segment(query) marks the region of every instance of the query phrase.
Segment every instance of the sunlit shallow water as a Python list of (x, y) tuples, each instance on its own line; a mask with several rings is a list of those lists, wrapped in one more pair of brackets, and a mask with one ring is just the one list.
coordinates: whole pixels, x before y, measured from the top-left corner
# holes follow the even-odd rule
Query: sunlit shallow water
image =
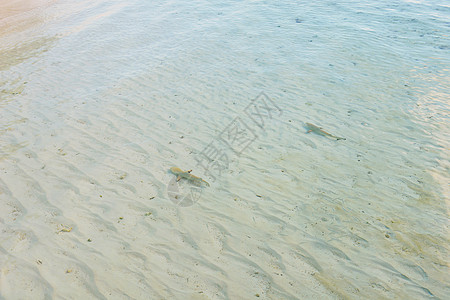
[[(1, 87), (0, 114), (0, 296), (7, 298), (94, 298), (183, 299), (406, 298), (445, 298), (450, 292), (448, 279), (449, 119), (450, 8), (442, 1), (357, 2), (273, 3), (263, 1), (211, 3), (206, 1), (161, 3), (138, 1), (54, 1), (25, 12), (5, 15), (0, 24), (0, 73)], [(182, 179), (178, 184), (168, 170), (175, 165), (209, 181), (210, 186), (195, 187), (196, 194), (183, 199), (194, 186)], [(306, 130), (307, 121), (344, 140), (333, 140)], [(180, 189), (181, 202), (172, 189), (174, 184)], [(235, 135), (235, 124), (246, 135)]]

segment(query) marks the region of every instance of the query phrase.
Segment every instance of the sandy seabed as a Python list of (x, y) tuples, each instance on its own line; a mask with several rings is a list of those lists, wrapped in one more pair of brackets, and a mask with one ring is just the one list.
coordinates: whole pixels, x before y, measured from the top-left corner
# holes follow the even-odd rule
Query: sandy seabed
[[(444, 298), (450, 291), (448, 279), (448, 196), (449, 142), (447, 96), (448, 78), (412, 68), (402, 48), (386, 50), (377, 38), (364, 40), (368, 49), (345, 47), (349, 51), (333, 57), (333, 47), (341, 48), (314, 30), (295, 37), (286, 32), (273, 34), (270, 26), (281, 28), (307, 23), (311, 11), (298, 20), (294, 17), (277, 27), (249, 5), (212, 7), (207, 3), (148, 3), (138, 0), (125, 2), (93, 1), (14, 1), (0, 4), (0, 279), (0, 298), (9, 299), (345, 299)], [(178, 202), (170, 188), (175, 176), (167, 171), (173, 166), (192, 171), (212, 185), (198, 187), (192, 202)], [(214, 154), (212, 144), (226, 157), (226, 168), (205, 170), (198, 162), (204, 153)], [(306, 132), (305, 122), (311, 122), (347, 139), (338, 141)], [(263, 91), (272, 114), (251, 115), (252, 103)], [(307, 43), (315, 38), (320, 46), (306, 49), (292, 61), (287, 58), (297, 40)], [(237, 145), (230, 135), (236, 121), (248, 134)], [(193, 186), (183, 180), (178, 185), (182, 199)], [(394, 107), (392, 103), (412, 101), (410, 95), (416, 95), (411, 106)], [(364, 56), (371, 47), (380, 47), (367, 61)], [(340, 36), (351, 45), (362, 37)], [(269, 7), (270, 15), (281, 18), (276, 8)], [(323, 68), (339, 68), (328, 75), (322, 73)], [(238, 39), (243, 30), (250, 43)], [(439, 80), (433, 90), (425, 84)], [(321, 43), (331, 47), (325, 54)], [(435, 69), (443, 68), (436, 59)]]

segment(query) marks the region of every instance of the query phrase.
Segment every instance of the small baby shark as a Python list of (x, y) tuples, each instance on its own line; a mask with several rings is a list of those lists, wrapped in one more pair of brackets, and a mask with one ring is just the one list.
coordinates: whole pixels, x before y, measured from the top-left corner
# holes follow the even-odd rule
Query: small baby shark
[(195, 183), (199, 183), (203, 182), (208, 186), (210, 186), (210, 184), (201, 178), (193, 175), (191, 174), (192, 170), (184, 171), (183, 172), (180, 168), (174, 167), (173, 167), (169, 169), (173, 174), (177, 176), (177, 181), (178, 181), (182, 178), (186, 179)]

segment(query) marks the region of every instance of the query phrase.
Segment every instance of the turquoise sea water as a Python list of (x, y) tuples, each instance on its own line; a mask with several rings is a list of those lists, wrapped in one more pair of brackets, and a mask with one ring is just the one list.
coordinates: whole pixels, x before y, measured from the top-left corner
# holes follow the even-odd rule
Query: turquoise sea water
[[(30, 13), (33, 23), (19, 22), (0, 37), (0, 83), (0, 178), (2, 271), (0, 296), (14, 297), (14, 287), (24, 288), (23, 296), (96, 297), (249, 299), (362, 298), (446, 298), (449, 293), (449, 200), (450, 6), (444, 1), (317, 1), (313, 3), (298, 1), (131, 1), (61, 1)], [(212, 186), (201, 188), (198, 200), (186, 206), (176, 204), (168, 192), (173, 165), (209, 180)], [(237, 116), (254, 135), (242, 153), (236, 154), (223, 142), (224, 132)], [(249, 103), (263, 92), (276, 108), (261, 128), (247, 115)], [(226, 153), (227, 163), (220, 173), (197, 164), (210, 142)], [(337, 141), (305, 131), (306, 121), (347, 139)], [(78, 279), (54, 275), (74, 269)], [(13, 270), (36, 285), (19, 283)], [(45, 254), (55, 263), (35, 265)], [(74, 228), (69, 234), (60, 235), (61, 225)]]

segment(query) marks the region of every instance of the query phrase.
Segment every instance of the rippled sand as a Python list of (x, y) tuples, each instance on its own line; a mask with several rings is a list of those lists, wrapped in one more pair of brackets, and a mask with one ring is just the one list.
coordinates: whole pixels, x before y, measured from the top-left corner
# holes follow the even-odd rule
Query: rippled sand
[[(114, 3), (107, 1), (45, 1), (41, 3), (21, 1), (1, 5), (0, 38), (0, 253), (0, 299), (86, 298), (137, 299), (314, 299), (445, 298), (449, 291), (448, 173), (449, 169), (449, 76), (447, 68), (445, 25), (426, 18), (438, 9), (403, 3), (404, 10), (383, 6), (382, 10), (350, 4), (344, 7), (321, 4), (300, 5), (181, 3), (148, 3), (139, 0)], [(212, 186), (199, 188), (193, 202), (178, 203), (170, 189), (175, 177), (167, 171), (175, 165), (209, 181)], [(223, 141), (235, 117), (245, 123), (253, 138), (244, 140), (249, 146), (236, 155)], [(210, 142), (219, 147), (229, 162), (220, 174), (197, 163)], [(264, 114), (264, 124), (258, 123), (258, 116), (246, 113), (262, 91), (270, 98), (271, 114)], [(305, 131), (306, 121), (347, 139), (338, 141)], [(193, 186), (181, 180), (181, 196)], [(412, 13), (419, 8), (425, 17)]]

